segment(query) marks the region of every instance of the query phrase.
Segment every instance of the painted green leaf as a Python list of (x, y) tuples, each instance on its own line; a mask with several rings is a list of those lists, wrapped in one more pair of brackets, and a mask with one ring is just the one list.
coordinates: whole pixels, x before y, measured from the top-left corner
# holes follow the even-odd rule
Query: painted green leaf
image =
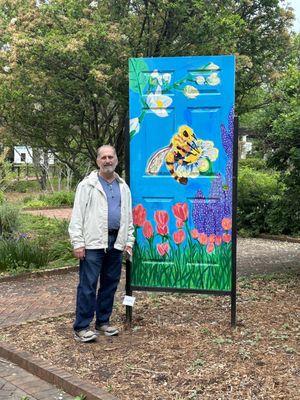
[(129, 68), (129, 78), (130, 88), (132, 91), (140, 93), (142, 95), (144, 89), (148, 82), (148, 75), (143, 73), (148, 71), (148, 66), (146, 62), (141, 59), (130, 59)]

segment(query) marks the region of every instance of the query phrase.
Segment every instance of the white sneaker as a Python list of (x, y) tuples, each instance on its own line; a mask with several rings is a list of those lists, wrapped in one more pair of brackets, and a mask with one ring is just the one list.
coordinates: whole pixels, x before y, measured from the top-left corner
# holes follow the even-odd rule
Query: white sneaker
[(74, 331), (74, 337), (76, 341), (83, 342), (88, 342), (93, 341), (97, 338), (97, 334), (93, 331), (89, 329), (84, 329), (80, 331)]
[(102, 334), (103, 334), (106, 336), (114, 336), (118, 335), (119, 331), (116, 327), (113, 327), (107, 324), (104, 325), (98, 326), (97, 325), (95, 330), (97, 335)]

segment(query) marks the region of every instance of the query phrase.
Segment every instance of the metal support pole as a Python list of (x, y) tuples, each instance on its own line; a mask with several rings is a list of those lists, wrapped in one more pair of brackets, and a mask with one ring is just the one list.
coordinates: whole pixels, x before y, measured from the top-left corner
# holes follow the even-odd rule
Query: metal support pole
[[(132, 296), (131, 281), (131, 262), (130, 260), (126, 260), (126, 295), (128, 296)], [(132, 321), (132, 307), (130, 306), (126, 306), (126, 325), (129, 329), (131, 327)]]
[(233, 147), (233, 159), (232, 182), (232, 271), (231, 294), (231, 326), (234, 327), (236, 326), (236, 256), (237, 234), (237, 226), (236, 222), (237, 212), (237, 181), (238, 159), (238, 118), (236, 115), (234, 118)]

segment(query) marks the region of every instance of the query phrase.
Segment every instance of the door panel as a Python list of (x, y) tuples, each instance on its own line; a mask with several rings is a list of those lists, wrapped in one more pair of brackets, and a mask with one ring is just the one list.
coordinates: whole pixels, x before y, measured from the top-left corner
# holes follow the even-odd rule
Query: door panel
[(187, 57), (131, 59), (129, 63), (130, 75), (130, 182), (134, 206), (133, 210), (136, 239), (132, 268), (132, 286), (137, 287), (145, 287), (227, 291), (231, 289), (231, 273), (232, 163), (234, 87), (234, 56)]

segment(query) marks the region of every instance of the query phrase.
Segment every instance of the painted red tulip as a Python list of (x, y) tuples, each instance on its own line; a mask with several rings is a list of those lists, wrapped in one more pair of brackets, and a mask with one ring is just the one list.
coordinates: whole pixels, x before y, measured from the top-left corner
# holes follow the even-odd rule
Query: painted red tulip
[(207, 235), (204, 233), (200, 233), (198, 236), (198, 240), (200, 244), (207, 244), (208, 240)]
[(163, 242), (165, 243), (157, 244), (157, 250), (160, 255), (163, 256), (169, 252), (169, 248), (170, 248), (168, 243), (167, 242)]
[(231, 240), (231, 235), (229, 234), (224, 233), (222, 236), (222, 238), (225, 243), (229, 243)]
[(144, 225), (143, 226), (143, 233), (144, 237), (148, 239), (152, 237), (154, 233), (153, 228), (150, 221), (145, 221)]
[(133, 224), (137, 226), (141, 227), (144, 225), (146, 218), (146, 209), (140, 204), (137, 205), (137, 206), (133, 208)]
[(180, 231), (174, 232), (173, 237), (174, 242), (178, 245), (182, 243), (183, 242), (185, 238), (185, 234), (183, 230), (178, 230)]
[(215, 245), (219, 246), (222, 242), (222, 236), (216, 236), (215, 239)]
[(193, 239), (198, 239), (199, 234), (197, 229), (193, 229), (192, 231), (191, 229), (191, 235)]
[(223, 229), (226, 230), (230, 230), (232, 227), (232, 222), (231, 218), (223, 218), (221, 224)]
[(173, 212), (175, 217), (184, 221), (186, 221), (188, 218), (188, 207), (187, 203), (176, 203), (172, 208)]
[(176, 227), (179, 229), (183, 227), (184, 223), (184, 221), (180, 219), (176, 219)]
[(213, 252), (215, 247), (214, 244), (215, 243), (208, 243), (206, 249), (207, 253), (211, 253)]
[(214, 243), (215, 241), (215, 236), (216, 235), (213, 234), (209, 235), (208, 240), (209, 243)]
[(163, 236), (167, 235), (169, 232), (168, 226), (164, 225), (157, 225), (156, 227), (158, 234), (162, 235)]
[(154, 218), (157, 224), (163, 226), (167, 225), (169, 220), (169, 216), (167, 212), (168, 211), (161, 210), (155, 211)]

